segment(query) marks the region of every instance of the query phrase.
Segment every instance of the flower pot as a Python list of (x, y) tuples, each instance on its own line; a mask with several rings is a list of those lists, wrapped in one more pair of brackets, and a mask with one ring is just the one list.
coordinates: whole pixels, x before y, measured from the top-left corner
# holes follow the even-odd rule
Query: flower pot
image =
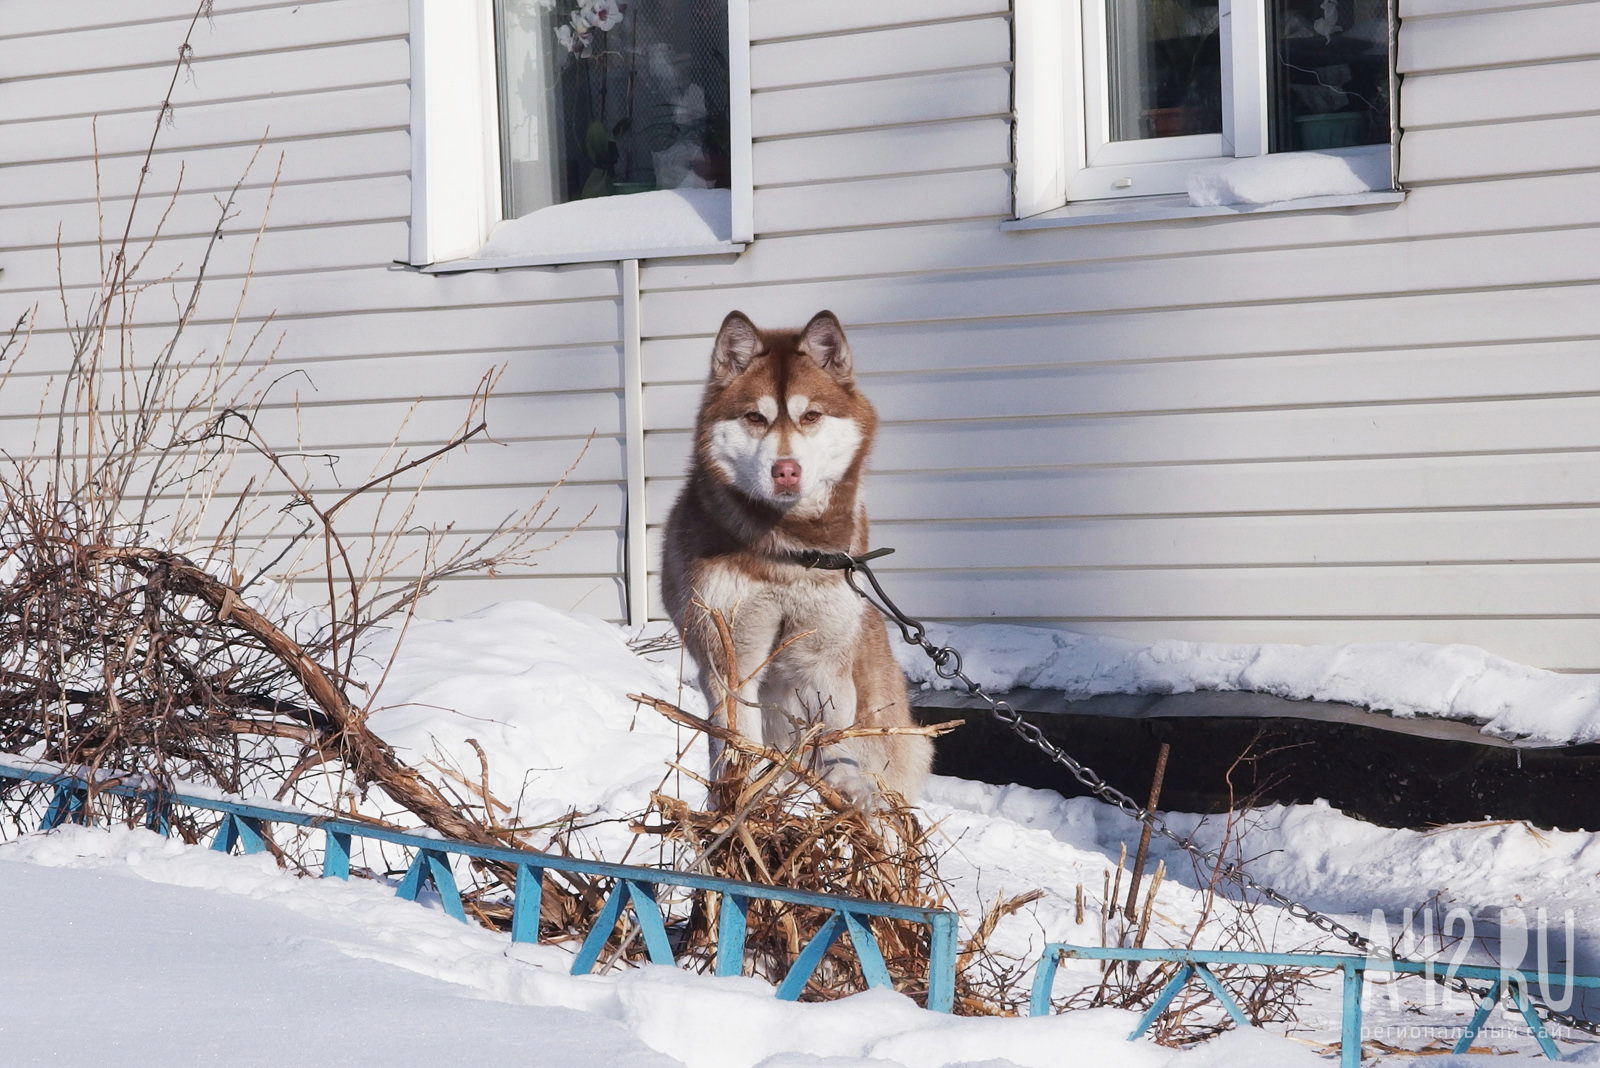
[(1295, 118), (1296, 136), (1299, 148), (1305, 150), (1327, 149), (1357, 145), (1365, 142), (1368, 125), (1367, 116), (1360, 112), (1334, 112), (1299, 116)]

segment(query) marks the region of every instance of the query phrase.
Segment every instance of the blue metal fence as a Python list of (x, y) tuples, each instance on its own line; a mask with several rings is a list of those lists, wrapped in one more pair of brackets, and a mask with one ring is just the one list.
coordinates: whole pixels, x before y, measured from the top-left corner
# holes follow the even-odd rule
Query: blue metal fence
[[(170, 805), (210, 811), (223, 816), (211, 847), (221, 851), (262, 852), (266, 847), (261, 825), (279, 823), (323, 830), (325, 842), (323, 877), (349, 877), (352, 840), (359, 838), (415, 849), (415, 857), (398, 887), (398, 897), (414, 900), (431, 883), (449, 916), (467, 921), (450, 861), (452, 855), (514, 865), (517, 874), (512, 907), (512, 940), (537, 943), (543, 875), (548, 870), (613, 879), (612, 889), (572, 963), (572, 974), (589, 974), (626, 908), (631, 906), (652, 963), (676, 964), (655, 892), (657, 886), (671, 886), (721, 895), (714, 970), (719, 977), (743, 974), (746, 915), (752, 899), (827, 909), (829, 918), (805, 946), (777, 988), (778, 998), (795, 1001), (839, 935), (846, 934), (869, 987), (891, 987), (891, 979), (870, 925), (873, 917), (908, 921), (928, 926), (930, 943), (927, 1008), (948, 1014), (953, 1006), (957, 952), (957, 915), (952, 911), (893, 904), (750, 883), (673, 870), (615, 864), (525, 850), (490, 847), (380, 827), (354, 820), (318, 815), (286, 807), (208, 798), (180, 792), (158, 794), (123, 782), (97, 782), (94, 791), (144, 802), (149, 828), (168, 834)], [(40, 829), (50, 829), (69, 821), (83, 822), (87, 814), (88, 782), (70, 770), (0, 757), (0, 778), (41, 784), (54, 789)]]
[[(1446, 968), (1430, 962), (1330, 954), (1298, 953), (1292, 954), (1078, 946), (1062, 943), (1048, 943), (1035, 973), (1029, 1015), (1049, 1015), (1051, 994), (1059, 963), (1066, 958), (1137, 962), (1156, 961), (1179, 965), (1129, 1037), (1130, 1042), (1142, 1036), (1189, 981), (1199, 978), (1239, 1027), (1253, 1026), (1210, 968), (1214, 965), (1264, 965), (1340, 971), (1343, 979), (1343, 1005), (1341, 1035), (1341, 1068), (1359, 1068), (1363, 980), (1366, 972), (1431, 975)], [(1452, 1052), (1465, 1054), (1495, 1005), (1507, 995), (1524, 1018), (1545, 1056), (1559, 1062), (1562, 1056), (1534, 1010), (1528, 995), (1529, 976), (1519, 971), (1482, 966), (1450, 964), (1449, 974), (1463, 979), (1488, 980), (1492, 983)], [(1600, 989), (1600, 976), (1563, 976), (1566, 985)], [(1536, 976), (1544, 991), (1552, 990), (1551, 977), (1541, 972)]]

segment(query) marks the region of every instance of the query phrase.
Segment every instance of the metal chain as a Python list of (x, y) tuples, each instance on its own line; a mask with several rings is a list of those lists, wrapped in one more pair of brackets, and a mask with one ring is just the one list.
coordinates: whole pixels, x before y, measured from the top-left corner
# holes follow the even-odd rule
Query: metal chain
[[(964, 671), (961, 653), (949, 646), (936, 645), (928, 638), (925, 625), (904, 613), (885, 592), (867, 561), (891, 553), (893, 549), (881, 549), (859, 556), (810, 550), (791, 554), (791, 558), (805, 567), (844, 571), (847, 583), (858, 595), (898, 627), (904, 640), (923, 649), (939, 678), (963, 684), (968, 694), (985, 702), (992, 717), (1066, 770), (1092, 794), (1171, 842), (1237, 886), (1283, 908), (1289, 914), (1349, 944), (1364, 955), (1395, 960), (1395, 953), (1345, 924), (1292, 899), (1276, 889), (1253, 878), (1238, 863), (1226, 861), (1222, 847), (1210, 850), (1172, 829), (1158, 812), (1145, 810), (1135, 800), (1106, 782), (1096, 771), (1072, 757), (1003, 700), (994, 697)], [(1600, 1036), (1600, 1024), (1532, 1002), (1542, 1019)], [(1482, 999), (1489, 991), (1444, 973), (1428, 973), (1435, 982), (1454, 991)], [(864, 574), (872, 588), (871, 594), (856, 583), (856, 574)]]

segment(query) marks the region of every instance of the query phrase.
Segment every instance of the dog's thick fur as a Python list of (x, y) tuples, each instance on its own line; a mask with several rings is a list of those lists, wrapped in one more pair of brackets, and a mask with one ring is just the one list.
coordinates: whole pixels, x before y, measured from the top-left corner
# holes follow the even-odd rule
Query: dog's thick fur
[[(862, 553), (868, 548), (868, 521), (859, 490), (878, 421), (874, 409), (857, 388), (850, 348), (837, 318), (824, 310), (800, 330), (760, 330), (739, 311), (725, 318), (713, 348), (710, 374), (700, 408), (688, 480), (671, 513), (665, 539), (662, 584), (666, 607), (702, 671), (701, 686), (713, 710), (722, 703), (725, 655), (708, 613), (716, 609), (731, 624), (738, 670), (747, 675), (784, 646), (739, 692), (737, 730), (752, 739), (783, 748), (800, 724), (822, 718), (831, 728), (911, 726), (905, 681), (892, 655), (883, 619), (852, 592), (840, 571), (807, 570), (786, 554), (809, 549)], [(918, 735), (882, 735), (852, 739), (828, 750), (826, 777), (850, 796), (866, 801), (882, 787), (914, 800), (930, 773), (932, 744)]]

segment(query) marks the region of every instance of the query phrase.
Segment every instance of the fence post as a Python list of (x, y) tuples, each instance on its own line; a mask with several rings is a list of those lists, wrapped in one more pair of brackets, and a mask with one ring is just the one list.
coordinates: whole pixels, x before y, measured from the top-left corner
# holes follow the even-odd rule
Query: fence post
[(847, 910), (841, 910), (842, 915), (864, 979), (869, 988), (887, 987), (892, 989), (893, 984), (879, 946), (869, 927), (869, 917), (859, 917)]
[(722, 977), (742, 975), (749, 899), (723, 890), (720, 903), (715, 969), (715, 974)]
[(809, 979), (824, 958), (829, 948), (845, 928), (845, 922), (840, 911), (834, 911), (802, 950), (778, 987), (774, 997), (780, 1000), (796, 1001), (803, 991)]
[(1359, 1068), (1361, 1057), (1362, 1006), (1361, 1001), (1364, 989), (1364, 977), (1365, 963), (1363, 959), (1350, 959), (1343, 964), (1343, 1012), (1341, 1034), (1341, 1068)]
[(660, 965), (672, 965), (676, 964), (665, 928), (662, 915), (654, 894), (654, 884), (629, 879), (625, 882), (638, 924), (652, 963)]
[(518, 863), (513, 903), (512, 942), (537, 943), (539, 935), (539, 923), (542, 904), (542, 883), (544, 868), (526, 863)]
[(164, 836), (170, 836), (170, 813), (169, 808), (163, 796), (156, 792), (150, 792), (143, 797), (146, 805), (146, 828)]
[(57, 786), (41, 824), (41, 829), (48, 830), (53, 829), (70, 820), (77, 823), (83, 823), (86, 799), (86, 792), (76, 784), (63, 784)]
[(323, 877), (348, 880), (350, 868), (351, 834), (337, 831), (330, 828), (325, 830), (325, 852), (323, 870)]
[[(941, 912), (932, 916), (930, 924), (930, 948), (927, 1005), (928, 1010), (949, 1014), (953, 1009), (958, 954), (957, 937), (957, 915), (950, 912)], [(1048, 992), (1045, 999), (1048, 1010)], [(1054, 968), (1053, 963), (1050, 970), (1053, 976)]]
[(1145, 1034), (1187, 982), (1194, 975), (1194, 964), (1186, 962), (1176, 973), (1138, 1023), (1135, 1029), (1129, 1036), (1130, 1041), (1137, 1039)]
[(397, 890), (397, 896), (409, 900), (416, 901), (425, 884), (431, 882), (440, 897), (444, 912), (462, 922), (467, 922), (459, 891), (450, 866), (448, 854), (441, 850), (422, 848), (418, 852)]
[(589, 974), (593, 968), (617, 924), (628, 895), (628, 891), (624, 880), (618, 878), (574, 959), (570, 974), (577, 975)]
[(234, 813), (226, 813), (211, 846), (213, 850), (230, 853), (236, 844), (242, 845), (244, 853), (248, 855), (265, 851), (266, 847), (262, 834), (260, 821), (250, 817), (242, 817)]

